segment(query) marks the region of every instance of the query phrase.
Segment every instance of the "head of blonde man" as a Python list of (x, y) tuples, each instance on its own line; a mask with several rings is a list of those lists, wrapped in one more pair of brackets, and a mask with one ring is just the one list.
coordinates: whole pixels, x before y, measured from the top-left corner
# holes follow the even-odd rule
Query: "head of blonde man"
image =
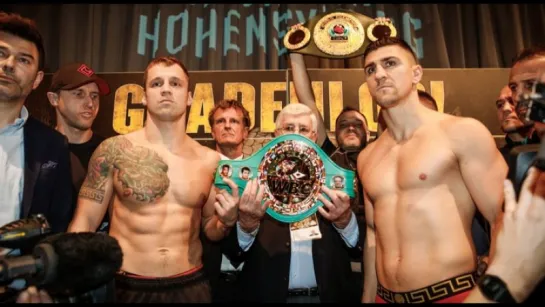
[(309, 107), (300, 103), (293, 103), (284, 107), (278, 115), (275, 123), (276, 127), (274, 134), (275, 137), (286, 134), (299, 134), (304, 136), (316, 143), (317, 137), (317, 117)]

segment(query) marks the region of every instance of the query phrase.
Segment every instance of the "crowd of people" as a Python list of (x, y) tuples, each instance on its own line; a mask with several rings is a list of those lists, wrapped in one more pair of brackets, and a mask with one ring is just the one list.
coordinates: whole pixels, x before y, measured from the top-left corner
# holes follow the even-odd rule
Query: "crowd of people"
[[(55, 111), (55, 127), (49, 127), (30, 115), (24, 101), (43, 79), (45, 52), (40, 32), (33, 21), (15, 14), (0, 13), (0, 175), (1, 225), (38, 213), (45, 215), (54, 232), (102, 232), (117, 239), (123, 252), (122, 268), (115, 275), (115, 303), (256, 302), (305, 303), (347, 302), (379, 303), (466, 302), (509, 302), (540, 301), (538, 290), (545, 273), (545, 173), (532, 165), (517, 190), (507, 176), (512, 166), (508, 157), (514, 148), (540, 142), (545, 131), (545, 124), (522, 122), (515, 111), (521, 99), (545, 71), (545, 49), (537, 47), (523, 50), (512, 64), (509, 79), (496, 102), (498, 120), (506, 136), (506, 147), (498, 148), (489, 130), (479, 120), (440, 113), (432, 96), (416, 89), (425, 72), (410, 46), (400, 38), (390, 37), (371, 42), (363, 55), (365, 78), (372, 98), (381, 108), (378, 137), (371, 139), (367, 118), (355, 108), (344, 108), (335, 121), (335, 143), (327, 137), (324, 121), (318, 109), (302, 54), (289, 53), (296, 94), (300, 103), (287, 105), (276, 117), (274, 136), (298, 133), (317, 145), (334, 163), (357, 174), (354, 197), (349, 197), (341, 187), (322, 185), (318, 199), (323, 204), (307, 223), (319, 231), (319, 237), (302, 239), (293, 235), (294, 228), (269, 216), (263, 201), (265, 186), (255, 177), (246, 176), (247, 185), (241, 190), (228, 174), (222, 178), (232, 191), (215, 188), (214, 178), (221, 161), (246, 159), (242, 150), (251, 126), (249, 113), (239, 100), (220, 100), (208, 116), (216, 149), (205, 147), (186, 133), (186, 113), (191, 104), (190, 75), (183, 63), (172, 57), (155, 57), (145, 69), (143, 81), (147, 119), (143, 128), (131, 133), (105, 138), (92, 131), (102, 97), (110, 92), (109, 84), (83, 62), (61, 67), (54, 75), (46, 97)], [(51, 302), (55, 299), (41, 289), (21, 287), (17, 302)]]

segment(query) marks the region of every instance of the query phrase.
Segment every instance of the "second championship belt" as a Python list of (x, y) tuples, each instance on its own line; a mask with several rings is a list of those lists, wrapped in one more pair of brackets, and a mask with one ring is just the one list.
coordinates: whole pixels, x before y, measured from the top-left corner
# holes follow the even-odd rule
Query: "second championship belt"
[(317, 15), (309, 20), (304, 24), (291, 27), (284, 37), (283, 42), (285, 47), (291, 52), (311, 55), (324, 58), (341, 59), (356, 57), (362, 55), (370, 42), (386, 37), (393, 37), (397, 36), (397, 31), (391, 22), (379, 21), (351, 10), (343, 10)]

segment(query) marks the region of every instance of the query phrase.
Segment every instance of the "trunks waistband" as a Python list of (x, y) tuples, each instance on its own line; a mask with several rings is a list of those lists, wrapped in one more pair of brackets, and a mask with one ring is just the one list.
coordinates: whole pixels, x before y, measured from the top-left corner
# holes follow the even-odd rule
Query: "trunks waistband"
[(377, 286), (377, 295), (385, 301), (391, 303), (422, 303), (433, 302), (447, 298), (472, 289), (475, 286), (476, 282), (475, 272), (460, 275), (434, 284), (426, 287), (406, 292), (394, 292), (385, 288), (379, 283)]
[(187, 276), (198, 271), (204, 266), (202, 264), (198, 266), (187, 271), (179, 273), (174, 275), (163, 277), (159, 277), (147, 276), (131, 273), (127, 271), (121, 270), (118, 271), (117, 274), (133, 278), (142, 279), (151, 279), (155, 280), (162, 279), (170, 279), (179, 277), (183, 276)]
[(185, 286), (199, 281), (205, 280), (206, 278), (202, 265), (201, 265), (190, 270), (177, 274), (165, 277), (158, 277), (144, 276), (120, 270), (115, 275), (116, 286), (121, 286), (121, 288), (129, 287), (135, 289), (161, 288), (166, 289), (173, 287)]

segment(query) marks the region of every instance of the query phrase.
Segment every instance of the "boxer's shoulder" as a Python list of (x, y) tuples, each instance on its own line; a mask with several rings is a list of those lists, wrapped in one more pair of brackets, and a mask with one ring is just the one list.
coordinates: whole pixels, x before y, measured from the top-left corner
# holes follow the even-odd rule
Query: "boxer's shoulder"
[(455, 153), (478, 152), (482, 149), (485, 150), (496, 148), (495, 142), (490, 131), (483, 123), (476, 119), (469, 117), (460, 117), (452, 116), (451, 118), (447, 119), (442, 123), (441, 127), (450, 142), (450, 145)]
[(491, 133), (485, 125), (477, 119), (469, 117), (460, 117), (456, 116), (448, 115), (441, 123), (442, 130), (448, 134), (449, 136), (462, 139), (466, 138), (481, 137), (485, 136), (487, 137), (491, 137)]

